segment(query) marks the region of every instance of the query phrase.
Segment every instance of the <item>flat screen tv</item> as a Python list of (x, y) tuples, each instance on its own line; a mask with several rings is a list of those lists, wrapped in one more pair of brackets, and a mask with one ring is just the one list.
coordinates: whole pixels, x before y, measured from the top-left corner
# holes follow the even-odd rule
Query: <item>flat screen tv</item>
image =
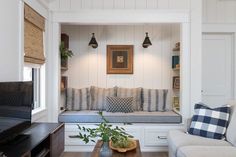
[(33, 103), (33, 83), (31, 82), (0, 82), (0, 144), (4, 143), (9, 140), (10, 140), (20, 134), (20, 133), (31, 125), (31, 114)]

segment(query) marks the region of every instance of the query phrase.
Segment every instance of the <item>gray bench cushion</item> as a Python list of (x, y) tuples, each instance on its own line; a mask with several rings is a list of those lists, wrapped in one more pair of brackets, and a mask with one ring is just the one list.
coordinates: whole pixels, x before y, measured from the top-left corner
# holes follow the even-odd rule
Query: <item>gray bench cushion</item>
[[(108, 120), (109, 122), (114, 123), (181, 123), (182, 121), (182, 117), (174, 112), (173, 111), (163, 112), (150, 112), (140, 111), (129, 113), (117, 113), (105, 112), (104, 110), (103, 114)], [(70, 123), (98, 123), (102, 121), (100, 117), (97, 113), (99, 111), (90, 111), (87, 110), (83, 111), (66, 111), (60, 114), (59, 117), (59, 122)]]

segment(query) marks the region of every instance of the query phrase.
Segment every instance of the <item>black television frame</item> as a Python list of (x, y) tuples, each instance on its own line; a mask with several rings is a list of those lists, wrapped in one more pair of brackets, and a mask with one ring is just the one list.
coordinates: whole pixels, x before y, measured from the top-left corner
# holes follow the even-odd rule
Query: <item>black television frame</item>
[[(15, 85), (19, 90), (23, 90), (22, 85), (23, 87), (25, 83), (26, 84), (31, 87), (31, 98), (29, 99), (31, 102), (31, 103), (27, 105), (29, 105), (30, 111), (27, 119), (25, 119), (27, 121), (24, 121), (21, 123), (15, 125), (7, 129), (0, 132), (0, 145), (5, 144), (12, 141), (25, 130), (31, 126), (32, 116), (33, 102), (34, 96), (34, 92), (33, 87), (34, 89), (33, 82), (31, 81), (20, 81), (18, 82), (0, 82), (0, 88), (5, 85), (7, 87), (12, 85), (13, 87), (15, 83)], [(16, 119), (23, 119), (25, 118), (19, 118), (15, 116), (6, 116), (3, 118), (9, 118), (9, 120)]]

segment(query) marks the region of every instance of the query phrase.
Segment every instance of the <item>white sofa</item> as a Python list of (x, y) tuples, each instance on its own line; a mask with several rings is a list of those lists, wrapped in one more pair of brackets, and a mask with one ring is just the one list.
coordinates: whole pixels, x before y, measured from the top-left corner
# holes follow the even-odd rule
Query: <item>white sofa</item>
[(231, 118), (226, 134), (226, 139), (224, 140), (218, 140), (201, 137), (188, 134), (183, 131), (176, 130), (170, 131), (168, 136), (169, 152), (169, 157), (236, 157), (236, 110), (235, 103), (229, 103), (232, 107), (231, 112)]

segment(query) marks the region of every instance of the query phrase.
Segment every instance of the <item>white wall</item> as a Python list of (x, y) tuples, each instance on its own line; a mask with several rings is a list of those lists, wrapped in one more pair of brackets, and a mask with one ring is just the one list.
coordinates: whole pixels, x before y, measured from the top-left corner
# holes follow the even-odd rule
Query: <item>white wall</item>
[(0, 49), (0, 81), (15, 81), (20, 80), (21, 67), (21, 58), (19, 41), (20, 37), (20, 29), (19, 25), (20, 11), (20, 1), (18, 0), (19, 1), (14, 0), (14, 1), (5, 0), (3, 1), (5, 2), (1, 1), (0, 10), (0, 20), (1, 18), (0, 33), (1, 38), (0, 41), (1, 44)]
[(202, 19), (204, 24), (207, 23), (219, 24), (220, 23), (236, 23), (236, 1), (234, 0), (203, 0), (203, 15)]
[[(134, 87), (139, 87), (161, 89), (171, 89), (172, 81), (171, 59), (172, 53), (172, 49), (176, 43), (180, 40), (179, 26), (172, 24), (160, 24), (156, 25), (141, 25), (111, 26), (62, 26), (62, 32), (68, 34), (70, 38), (70, 49), (73, 51), (74, 55), (69, 61), (69, 70), (65, 72), (69, 80), (69, 87), (80, 88), (94, 85), (102, 87), (112, 87), (117, 86), (133, 88)], [(111, 44), (117, 45), (118, 44), (122, 45), (127, 44), (134, 45), (134, 74), (130, 75), (106, 75), (106, 45), (113, 45)], [(94, 49), (88, 46), (88, 43), (91, 37), (91, 32), (94, 32), (99, 45), (98, 49)], [(145, 37), (145, 32), (148, 32), (153, 45), (146, 49), (144, 49), (141, 45)]]
[(189, 7), (190, 1), (188, 0), (55, 0), (50, 3), (50, 9), (54, 11), (77, 11), (83, 9), (189, 9)]

